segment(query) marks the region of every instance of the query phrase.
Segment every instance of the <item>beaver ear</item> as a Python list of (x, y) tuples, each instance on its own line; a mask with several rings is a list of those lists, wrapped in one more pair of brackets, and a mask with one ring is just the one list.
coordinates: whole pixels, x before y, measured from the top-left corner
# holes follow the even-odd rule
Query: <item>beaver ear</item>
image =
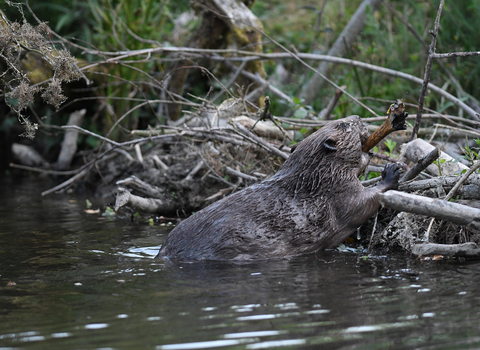
[(292, 154), (295, 150), (298, 144), (299, 143), (295, 144), (291, 147), (290, 151)]
[(337, 150), (336, 146), (336, 142), (335, 140), (331, 138), (327, 138), (324, 142), (323, 144), (325, 148), (330, 150), (335, 151)]

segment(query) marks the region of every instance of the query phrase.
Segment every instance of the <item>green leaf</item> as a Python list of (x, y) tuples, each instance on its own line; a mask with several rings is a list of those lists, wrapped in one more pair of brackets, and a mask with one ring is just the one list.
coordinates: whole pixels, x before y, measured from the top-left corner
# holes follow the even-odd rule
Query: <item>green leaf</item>
[(388, 148), (390, 153), (392, 153), (397, 143), (394, 141), (390, 139), (387, 139), (384, 143), (387, 147)]
[(301, 99), (297, 97), (293, 97), (292, 100), (294, 104), (299, 105), (301, 104)]
[(294, 117), (301, 119), (304, 119), (307, 115), (308, 114), (307, 110), (303, 109), (304, 108), (300, 108), (295, 112)]

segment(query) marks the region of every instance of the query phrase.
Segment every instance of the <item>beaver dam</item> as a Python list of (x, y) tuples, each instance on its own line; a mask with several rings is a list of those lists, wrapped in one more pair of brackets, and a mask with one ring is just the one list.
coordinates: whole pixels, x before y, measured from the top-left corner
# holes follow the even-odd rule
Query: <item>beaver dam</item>
[[(106, 144), (97, 151), (83, 154), (85, 165), (72, 177), (42, 194), (52, 196), (54, 191), (63, 191), (70, 188), (97, 196), (125, 220), (136, 217), (153, 218), (159, 222), (184, 220), (190, 214), (238, 191), (272, 177), (286, 160), (292, 156), (291, 139), (297, 128), (319, 129), (330, 122), (273, 117), (266, 109), (260, 109), (256, 115), (247, 110), (240, 99), (221, 104), (217, 110), (208, 110), (201, 116), (195, 117), (203, 123), (191, 124), (187, 121), (177, 126), (163, 126), (156, 129), (134, 131), (135, 140), (119, 143), (103, 138)], [(347, 245), (362, 252), (400, 248), (417, 255), (446, 256), (480, 256), (477, 245), (480, 241), (480, 186), (479, 161), (472, 162), (474, 153), (478, 151), (478, 142), (464, 137), (475, 133), (466, 129), (441, 127), (420, 130), (419, 135), (429, 136), (430, 143), (420, 138), (408, 142), (411, 133), (401, 120), (401, 125), (379, 133), (388, 121), (395, 118), (395, 108), (401, 104), (404, 121), (408, 107), (398, 100), (390, 106), (388, 117), (364, 119), (368, 139), (376, 142), (389, 135), (369, 152), (370, 163), (358, 174), (365, 189), (376, 186), (382, 179), (381, 174), (387, 163), (397, 164), (403, 171), (396, 190), (378, 194), (376, 199), (383, 205), (347, 239)], [(353, 202), (342, 194), (341, 182), (331, 181), (332, 186), (321, 189), (334, 194), (329, 200), (339, 201), (346, 212)], [(91, 133), (76, 126), (64, 126), (68, 131), (64, 138), (77, 136), (79, 132)], [(313, 162), (321, 162), (316, 158), (327, 156), (320, 151), (300, 166), (315, 169)], [(342, 175), (334, 172), (324, 176), (334, 177)], [(381, 127), (372, 123), (385, 120)], [(328, 161), (333, 164), (341, 160), (333, 158)], [(304, 169), (296, 169), (299, 176)]]

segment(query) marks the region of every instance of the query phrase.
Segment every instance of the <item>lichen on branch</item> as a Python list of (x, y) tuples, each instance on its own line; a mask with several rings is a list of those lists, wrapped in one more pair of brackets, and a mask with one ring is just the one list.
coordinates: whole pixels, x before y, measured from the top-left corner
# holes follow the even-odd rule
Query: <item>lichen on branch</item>
[(44, 22), (34, 27), (25, 20), (21, 4), (6, 2), (11, 6), (17, 7), (23, 18), (23, 23), (10, 22), (4, 13), (0, 10), (0, 57), (5, 63), (6, 69), (0, 76), (5, 102), (17, 116), (18, 120), (25, 127), (25, 132), (19, 135), (33, 139), (38, 125), (29, 121), (27, 116), (22, 113), (34, 100), (35, 96), (39, 94), (46, 103), (53, 105), (57, 110), (67, 97), (63, 95), (62, 82), (69, 82), (81, 78), (81, 74), (78, 68), (76, 60), (66, 49), (58, 49), (48, 40), (49, 28)]

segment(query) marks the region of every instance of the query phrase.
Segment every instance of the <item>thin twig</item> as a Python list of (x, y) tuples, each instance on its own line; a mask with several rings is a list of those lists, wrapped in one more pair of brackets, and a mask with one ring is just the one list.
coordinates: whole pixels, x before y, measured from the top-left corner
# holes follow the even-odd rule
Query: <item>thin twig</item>
[(289, 158), (289, 155), (268, 144), (260, 138), (255, 135), (239, 123), (235, 122), (234, 124), (237, 129), (241, 131), (244, 135), (243, 136), (247, 138), (250, 141), (258, 145), (268, 151), (286, 160), (287, 159)]
[(443, 128), (449, 129), (461, 132), (462, 133), (473, 136), (474, 137), (480, 137), (480, 132), (475, 130), (469, 130), (462, 128), (455, 127), (447, 125), (441, 124), (436, 124), (433, 124), (433, 126)]
[(235, 170), (229, 167), (226, 167), (226, 173), (238, 177), (243, 178), (249, 181), (252, 181), (257, 182), (258, 180), (256, 177), (249, 175), (243, 173)]
[(435, 53), (435, 49), (437, 38), (440, 19), (444, 2), (444, 0), (441, 0), (437, 13), (434, 26), (434, 30), (429, 32), (432, 36), (432, 40), (429, 49), (429, 54), (426, 65), (422, 87), (419, 98), (417, 113), (416, 118), (411, 137), (411, 141), (415, 139), (417, 135), (422, 117), (423, 107), (430, 77), (432, 64), (433, 64), (433, 59), (432, 55)]
[[(288, 102), (289, 104), (293, 104), (293, 100), (291, 97), (284, 93), (279, 89), (270, 84), (267, 80), (263, 79), (260, 75), (256, 74), (243, 70), (241, 70), (240, 73), (243, 76), (261, 85), (267, 85), (269, 90), (274, 94)], [(235, 65), (223, 57), (216, 55), (214, 55), (217, 59), (222, 61), (228, 67), (233, 70), (238, 69)]]
[(63, 129), (73, 129), (87, 135), (92, 136), (110, 144), (119, 148), (121, 144), (117, 142), (92, 132), (88, 130), (82, 128), (76, 125), (65, 125), (60, 127)]
[(369, 244), (367, 250), (367, 252), (370, 251), (371, 246), (374, 234), (376, 230), (377, 221), (378, 217), (378, 209), (375, 216), (374, 224), (372, 230), (371, 236), (370, 237)]
[(235, 72), (234, 74), (229, 81), (225, 84), (224, 89), (223, 89), (219, 92), (211, 99), (211, 103), (213, 103), (219, 98), (227, 91), (228, 93), (228, 89), (236, 80), (245, 67), (247, 63), (246, 61), (243, 61)]
[(66, 175), (64, 176), (70, 175), (74, 175), (78, 173), (79, 171), (78, 169), (74, 170), (66, 171), (61, 171), (46, 169), (39, 168), (22, 165), (18, 164), (10, 163), (9, 165), (10, 167), (25, 170), (37, 172), (52, 175)]
[(84, 169), (80, 172), (66, 181), (52, 188), (41, 193), (42, 197), (53, 192), (58, 191), (72, 184), (77, 180), (81, 178), (87, 174), (93, 166), (93, 164), (88, 168)]

